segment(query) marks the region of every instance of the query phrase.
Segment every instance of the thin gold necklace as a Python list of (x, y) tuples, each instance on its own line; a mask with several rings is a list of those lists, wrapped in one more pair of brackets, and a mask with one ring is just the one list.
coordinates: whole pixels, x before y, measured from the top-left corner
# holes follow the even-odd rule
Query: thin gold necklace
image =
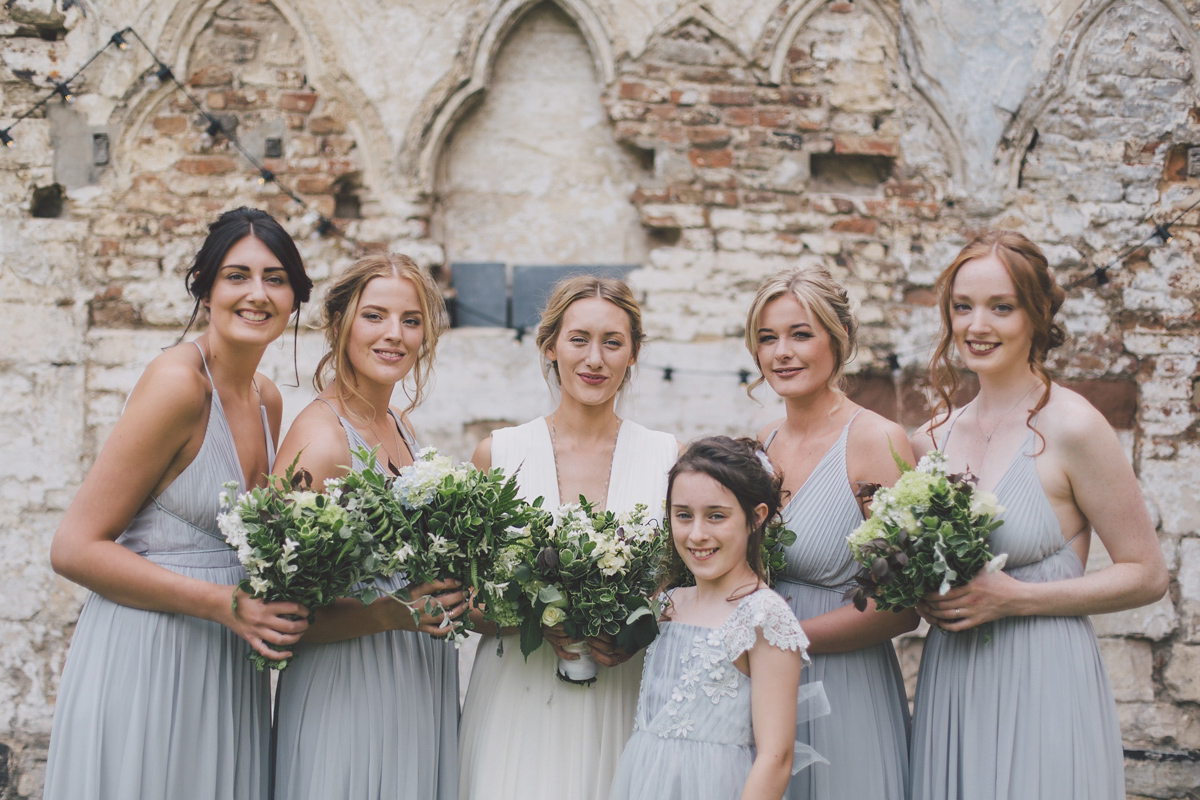
[[(556, 431), (553, 414), (548, 419), (550, 423), (550, 433), (556, 478), (556, 484), (559, 495), (560, 504), (564, 503), (561, 481), (561, 472), (559, 468), (556, 440)], [(613, 441), (613, 448), (610, 454), (607, 473), (601, 500), (607, 511), (608, 490), (613, 467), (613, 460), (621, 426), (623, 421), (618, 417), (617, 429)]]
[(990, 432), (985, 433), (983, 427), (981, 417), (977, 407), (976, 418), (976, 423), (979, 430), (985, 441), (985, 447), (983, 452), (980, 457), (980, 461), (982, 462), (990, 445), (991, 440), (1000, 425), (1008, 415), (1020, 405), (1036, 387), (1039, 383), (1035, 383), (1024, 393), (1000, 416), (992, 427)]
[[(387, 458), (387, 465), (390, 472), (394, 475), (399, 473), (400, 469), (393, 460), (392, 455), (384, 441), (384, 438), (375, 427), (374, 422), (367, 423), (369, 428), (376, 436)], [(392, 431), (392, 437), (396, 452), (396, 460), (400, 460), (400, 446), (399, 435), (395, 425), (391, 425)], [(390, 412), (388, 412), (386, 417), (391, 418)]]

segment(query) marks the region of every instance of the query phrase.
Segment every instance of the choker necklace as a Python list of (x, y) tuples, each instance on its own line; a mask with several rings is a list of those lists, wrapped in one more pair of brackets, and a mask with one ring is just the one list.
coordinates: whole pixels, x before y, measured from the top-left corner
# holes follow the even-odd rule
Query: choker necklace
[[(550, 424), (550, 434), (556, 477), (556, 483), (559, 494), (560, 505), (565, 503), (561, 486), (561, 474), (558, 461), (556, 441), (556, 430), (553, 415), (547, 418)], [(619, 436), (622, 422), (618, 417), (617, 429), (613, 441), (613, 449), (609, 459), (609, 464), (601, 500), (607, 510), (608, 489), (613, 467), (613, 457)]]

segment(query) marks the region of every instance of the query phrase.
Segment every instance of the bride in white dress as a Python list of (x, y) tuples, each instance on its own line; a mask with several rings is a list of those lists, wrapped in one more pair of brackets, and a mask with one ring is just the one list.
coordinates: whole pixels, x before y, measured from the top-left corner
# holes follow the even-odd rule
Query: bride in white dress
[[(472, 461), (481, 469), (496, 467), (517, 475), (521, 495), (530, 501), (541, 495), (548, 509), (583, 495), (598, 507), (622, 513), (643, 502), (653, 516), (661, 518), (668, 471), (678, 455), (678, 444), (672, 435), (653, 431), (617, 416), (614, 404), (636, 361), (643, 338), (640, 309), (627, 285), (618, 280), (578, 276), (561, 280), (550, 297), (538, 329), (537, 341), (547, 380), (561, 389), (561, 399), (554, 412), (517, 427), (499, 430), (479, 444)], [(546, 629), (547, 642), (525, 660), (516, 635), (488, 636), (480, 643), (460, 723), (460, 800), (606, 800), (622, 747), (632, 732), (644, 654), (624, 654), (606, 640), (589, 639), (591, 654), (600, 665), (597, 681), (590, 686), (571, 685), (556, 678), (558, 657), (577, 658), (561, 649), (568, 641), (560, 630)]]

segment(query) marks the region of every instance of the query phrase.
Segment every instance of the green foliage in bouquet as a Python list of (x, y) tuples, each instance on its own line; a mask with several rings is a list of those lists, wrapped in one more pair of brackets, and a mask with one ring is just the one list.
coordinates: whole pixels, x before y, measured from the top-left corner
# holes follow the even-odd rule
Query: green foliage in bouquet
[[(361, 449), (355, 454), (368, 466), (329, 483), (331, 496), (351, 499), (352, 506), (375, 536), (372, 552), (377, 572), (387, 577), (402, 571), (412, 585), (450, 578), (475, 591), (475, 600), (485, 608), (485, 616), (503, 627), (517, 624), (515, 604), (505, 577), (531, 546), (525, 528), (534, 508), (518, 498), (516, 479), (497, 468), (484, 472), (469, 464), (457, 465), (431, 447), (418, 451), (413, 465), (401, 469), (397, 476), (388, 476), (373, 468), (376, 452)], [(414, 615), (436, 612), (437, 600), (429, 597), (424, 607), (412, 607)], [(456, 629), (454, 637), (458, 643), (466, 636)], [(402, 590), (398, 598), (409, 603), (411, 598)]]
[(1006, 557), (994, 558), (987, 542), (991, 533), (1003, 523), (997, 518), (1003, 510), (994, 494), (975, 488), (976, 477), (968, 473), (946, 474), (944, 454), (935, 450), (923, 458), (915, 470), (893, 452), (902, 474), (894, 487), (875, 491), (870, 516), (847, 539), (854, 558), (863, 569), (855, 579), (858, 585), (845, 593), (860, 611), (866, 608), (868, 598), (873, 598), (877, 609), (898, 611), (912, 607), (925, 596), (935, 590), (943, 594), (970, 581), (985, 566), (993, 570), (1001, 568)]
[[(300, 603), (311, 611), (330, 604), (339, 597), (354, 597), (367, 604), (375, 598), (373, 590), (357, 588), (373, 567), (371, 529), (360, 524), (348, 503), (311, 490), (312, 475), (292, 462), (282, 477), (270, 476), (266, 487), (253, 489), (232, 500), (237, 483), (224, 484), (228, 492), (222, 496), (225, 510), (217, 520), (229, 546), (235, 549), (248, 577), (237, 586), (252, 597), (268, 602), (285, 601)], [(248, 656), (258, 670), (287, 668), (288, 659), (272, 660), (252, 651)]]
[[(774, 588), (779, 577), (783, 575), (786, 569), (786, 548), (795, 543), (797, 536), (795, 532), (787, 528), (781, 519), (778, 518), (768, 524), (762, 541), (761, 560), (767, 575), (769, 587)], [(669, 571), (674, 563), (677, 576), (666, 589), (695, 585), (694, 575), (688, 570), (674, 550), (668, 534), (668, 542), (665, 549), (661, 570)]]
[(646, 506), (639, 504), (632, 513), (599, 512), (581, 496), (579, 504), (567, 504), (551, 512), (539, 510), (528, 528), (537, 556), (516, 566), (514, 576), (520, 588), (518, 599), (521, 608), (520, 639), (522, 653), (527, 657), (543, 643), (542, 626), (562, 625), (568, 636), (578, 640), (606, 634), (623, 650), (632, 653), (650, 643), (657, 636), (660, 607), (654, 598), (657, 568), (665, 539), (656, 520), (647, 519)]

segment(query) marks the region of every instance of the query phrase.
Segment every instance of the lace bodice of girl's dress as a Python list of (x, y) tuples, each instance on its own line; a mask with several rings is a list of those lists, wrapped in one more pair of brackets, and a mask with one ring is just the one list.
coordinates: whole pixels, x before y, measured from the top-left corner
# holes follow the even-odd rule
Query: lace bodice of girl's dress
[[(808, 640), (786, 602), (772, 590), (761, 589), (742, 599), (730, 617), (716, 629), (669, 621), (664, 623), (660, 634), (647, 651), (634, 732), (621, 757), (611, 796), (613, 800), (730, 800), (739, 797), (753, 764), (755, 743), (752, 722), (752, 680), (733, 665), (739, 656), (754, 647), (760, 634), (766, 643), (785, 651), (799, 651), (807, 661)], [(829, 713), (821, 684), (811, 683), (800, 688), (797, 713), (802, 719)], [(796, 771), (822, 758), (807, 746), (797, 744), (792, 769)]]

